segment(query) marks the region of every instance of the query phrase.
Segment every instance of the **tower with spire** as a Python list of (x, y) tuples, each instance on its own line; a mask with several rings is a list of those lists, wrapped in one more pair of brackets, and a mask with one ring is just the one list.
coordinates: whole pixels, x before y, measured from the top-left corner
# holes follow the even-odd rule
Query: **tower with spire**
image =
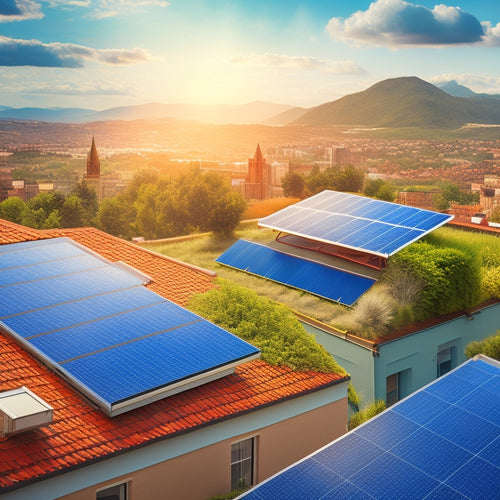
[(94, 135), (92, 138), (92, 142), (90, 150), (87, 156), (87, 167), (86, 178), (91, 178), (100, 177), (100, 162), (95, 143)]
[(264, 158), (259, 144), (258, 143), (253, 158), (248, 158), (248, 174), (245, 183), (245, 197), (248, 199), (252, 199), (263, 200), (271, 197), (270, 170), (265, 158)]
[(91, 147), (87, 155), (87, 165), (86, 172), (83, 177), (85, 182), (89, 188), (94, 190), (96, 194), (98, 200), (101, 201), (103, 197), (101, 182), (100, 167), (100, 162), (95, 143), (94, 137), (93, 135), (92, 140)]

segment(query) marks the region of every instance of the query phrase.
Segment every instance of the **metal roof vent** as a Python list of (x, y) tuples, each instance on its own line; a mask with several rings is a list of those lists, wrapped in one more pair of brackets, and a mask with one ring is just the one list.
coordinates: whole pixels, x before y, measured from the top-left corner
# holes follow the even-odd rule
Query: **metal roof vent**
[(50, 424), (52, 422), (53, 408), (24, 386), (20, 388), (4, 392), (0, 392), (0, 436), (7, 436), (34, 429)]

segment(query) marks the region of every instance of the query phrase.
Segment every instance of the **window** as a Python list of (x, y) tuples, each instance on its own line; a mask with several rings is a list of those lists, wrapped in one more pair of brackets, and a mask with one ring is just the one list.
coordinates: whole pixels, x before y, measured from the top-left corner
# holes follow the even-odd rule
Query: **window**
[(121, 483), (103, 489), (96, 492), (96, 500), (127, 500), (128, 496), (127, 495), (128, 490), (127, 483)]
[(412, 373), (411, 368), (409, 368), (393, 374), (386, 378), (386, 406), (388, 407), (407, 396), (413, 392), (412, 381)]
[(391, 375), (386, 378), (386, 406), (388, 407), (395, 403), (400, 399), (399, 382), (399, 372)]
[(450, 371), (455, 365), (456, 353), (456, 347), (448, 347), (443, 349), (438, 350), (437, 357), (437, 377), (439, 377)]
[(255, 454), (255, 444), (256, 438), (249, 438), (231, 445), (231, 489), (233, 490), (237, 488), (248, 487), (254, 484)]

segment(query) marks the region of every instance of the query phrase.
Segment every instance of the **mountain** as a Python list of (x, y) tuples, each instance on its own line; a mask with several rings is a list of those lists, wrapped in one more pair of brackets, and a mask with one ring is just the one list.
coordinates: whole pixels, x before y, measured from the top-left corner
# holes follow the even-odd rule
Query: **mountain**
[(311, 126), (338, 125), (352, 125), (374, 127), (411, 127), (456, 129), (468, 123), (500, 124), (500, 100), (494, 96), (481, 95), (468, 98), (452, 96), (435, 86), (416, 77), (401, 77), (382, 81), (365, 90), (316, 107), (307, 112), (292, 123)]
[(237, 124), (261, 123), (293, 108), (294, 106), (257, 101), (241, 105), (204, 105), (151, 103), (141, 105), (116, 107), (100, 111), (78, 108), (11, 108), (4, 106), (0, 106), (0, 120), (27, 120), (53, 122), (80, 123), (97, 121), (151, 119), (173, 118), (185, 120), (194, 120), (218, 124), (232, 123)]
[(451, 95), (457, 97), (470, 97), (478, 95), (469, 88), (459, 84), (454, 80), (446, 82), (437, 85), (437, 87)]

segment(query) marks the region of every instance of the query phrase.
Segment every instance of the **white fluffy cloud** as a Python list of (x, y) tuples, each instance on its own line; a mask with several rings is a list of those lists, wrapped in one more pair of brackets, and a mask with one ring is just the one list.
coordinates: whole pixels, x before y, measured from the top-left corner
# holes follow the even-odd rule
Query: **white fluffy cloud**
[(486, 23), (481, 24), (474, 16), (456, 7), (437, 5), (432, 9), (410, 3), (403, 0), (375, 0), (366, 11), (357, 11), (346, 19), (334, 17), (328, 22), (327, 29), (332, 38), (373, 45), (397, 47), (402, 46), (428, 46), (482, 43), (487, 43), (495, 34), (498, 40), (500, 27), (492, 28)]
[(237, 56), (232, 58), (231, 62), (242, 65), (268, 67), (275, 67), (295, 69), (314, 69), (329, 73), (340, 74), (363, 74), (365, 71), (355, 63), (351, 61), (329, 61), (307, 56), (291, 56), (280, 54), (264, 53), (266, 54), (254, 54)]
[(74, 68), (83, 67), (84, 61), (91, 60), (111, 64), (133, 64), (146, 61), (151, 58), (145, 50), (138, 48), (132, 50), (122, 49), (96, 49), (69, 43), (43, 43), (37, 40), (26, 40), (14, 39), (0, 36), (0, 66), (26, 66), (49, 67), (65, 67)]

